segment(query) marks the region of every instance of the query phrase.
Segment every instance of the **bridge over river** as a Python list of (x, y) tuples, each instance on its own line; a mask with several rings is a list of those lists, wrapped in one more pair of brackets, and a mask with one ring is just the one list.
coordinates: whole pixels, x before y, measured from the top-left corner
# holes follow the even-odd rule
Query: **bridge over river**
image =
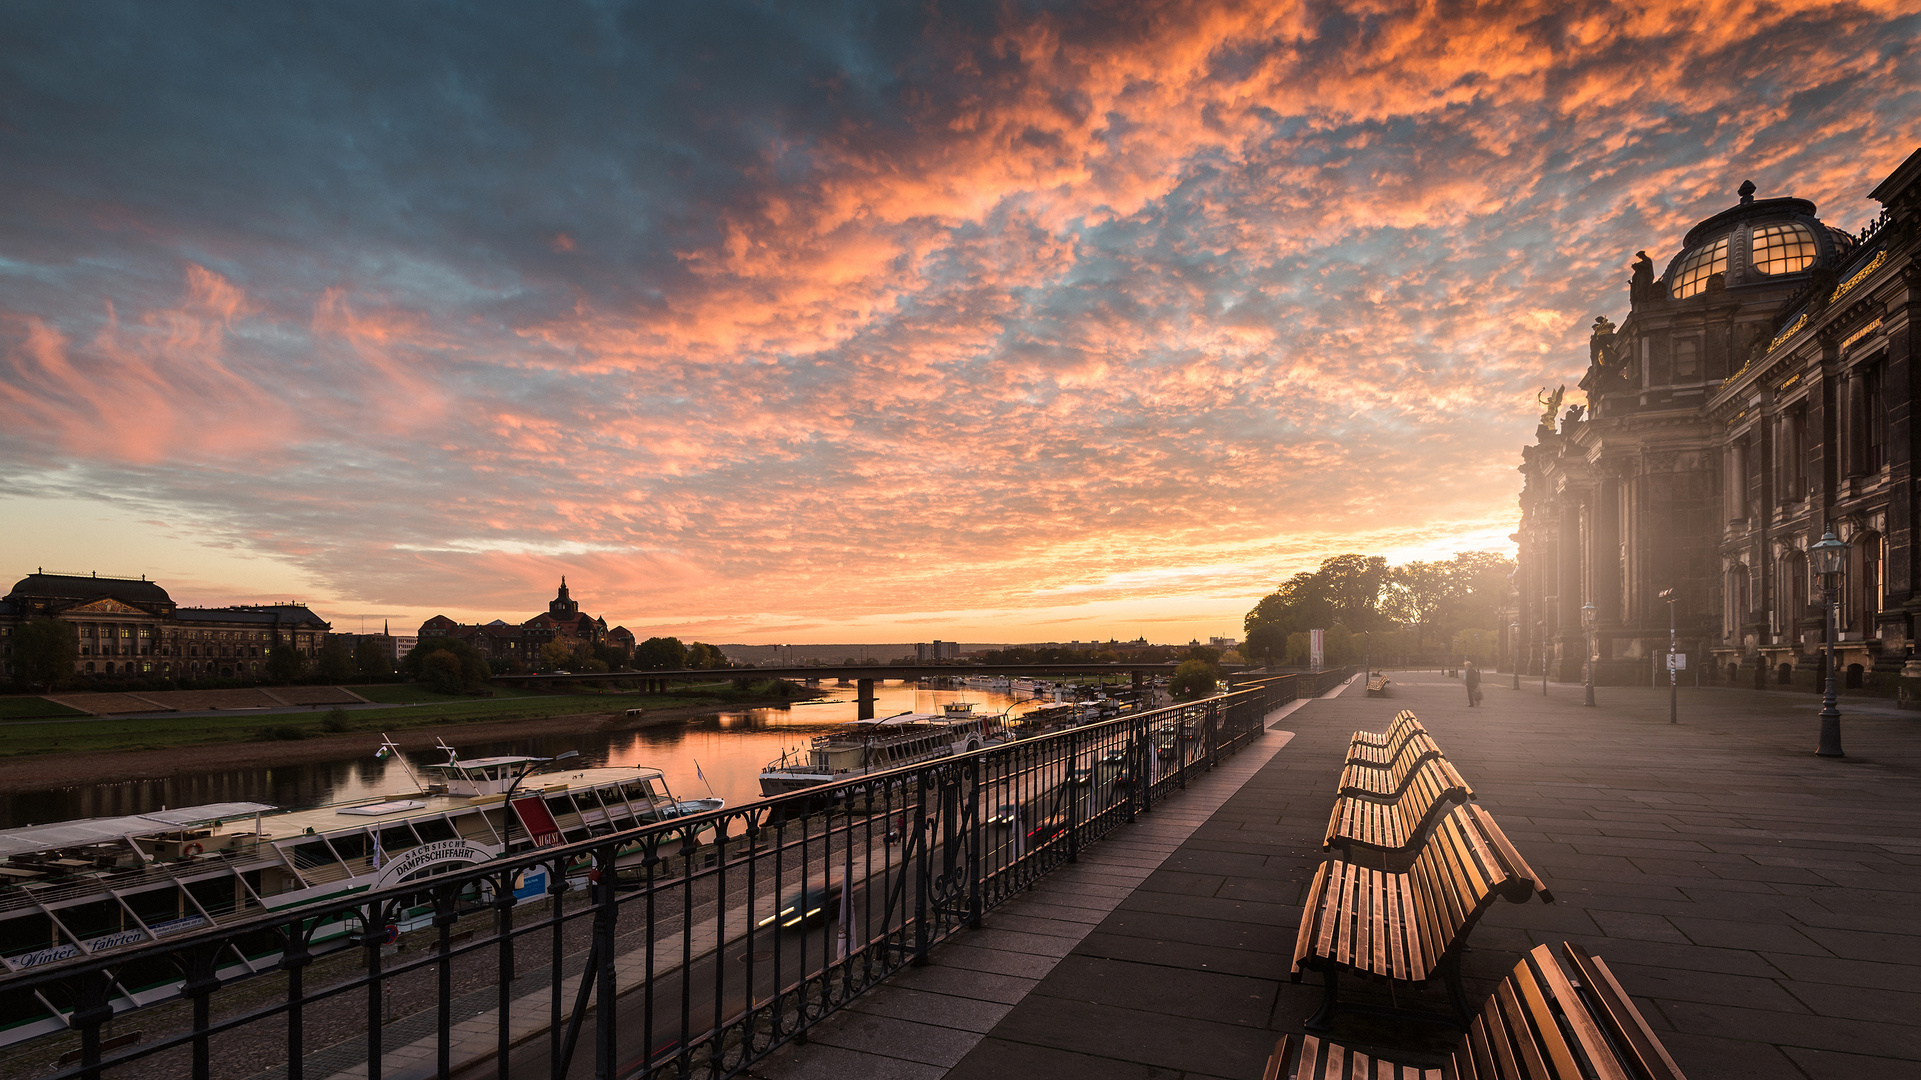
[[(706, 681), (723, 678), (789, 679), (804, 680), (831, 678), (856, 682), (859, 720), (874, 718), (874, 685), (889, 680), (915, 681), (933, 678), (961, 678), (985, 676), (1038, 679), (1094, 675), (1129, 675), (1136, 695), (1150, 676), (1171, 675), (1179, 664), (1170, 662), (1123, 662), (977, 665), (926, 664), (783, 666), (586, 673), (555, 673), (494, 676), (492, 681), (501, 685), (542, 686), (559, 689), (573, 683), (593, 685), (616, 681), (646, 683), (650, 689), (664, 691), (668, 683)], [(1219, 665), (1231, 678), (1245, 671), (1244, 665)]]

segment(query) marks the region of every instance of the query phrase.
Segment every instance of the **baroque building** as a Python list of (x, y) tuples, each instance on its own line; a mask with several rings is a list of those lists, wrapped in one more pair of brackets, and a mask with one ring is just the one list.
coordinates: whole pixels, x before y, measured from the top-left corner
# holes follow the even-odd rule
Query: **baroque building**
[(235, 679), (251, 682), (265, 677), (265, 658), (271, 649), (282, 646), (300, 651), (311, 664), (323, 644), (329, 625), (304, 605), (287, 604), (202, 608), (179, 608), (160, 584), (148, 580), (37, 572), (19, 580), (0, 602), (0, 674), (11, 680), (17, 673), (12, 638), (21, 625), (32, 619), (49, 616), (71, 627), (77, 646), (74, 674), (94, 679)]
[(538, 665), (541, 648), (551, 642), (558, 642), (571, 650), (582, 644), (608, 645), (631, 654), (636, 639), (625, 627), (609, 628), (605, 619), (582, 613), (563, 576), (555, 598), (549, 602), (548, 610), (518, 624), (497, 619), (483, 624), (462, 624), (446, 616), (434, 616), (422, 624), (417, 637), (423, 640), (435, 637), (455, 637), (468, 641), (492, 664), (531, 668)]
[(1892, 694), (1913, 651), (1921, 594), (1921, 528), (1915, 503), (1916, 391), (1914, 347), (1921, 278), (1913, 257), (1921, 224), (1921, 150), (1868, 193), (1883, 206), (1871, 225), (1854, 235), (1821, 222), (1812, 203), (1791, 197), (1757, 199), (1753, 184), (1742, 183), (1736, 204), (1693, 226), (1660, 274), (1646, 252), (1639, 253), (1629, 284), (1629, 312), (1618, 327), (1598, 317), (1591, 332), (1586, 404), (1560, 412), (1557, 392), (1523, 455), (1517, 614), (1509, 628), (1510, 656), (1530, 673), (1581, 680), (1586, 651), (1583, 606), (1595, 608), (1596, 682), (1647, 683), (1674, 633), (1701, 683), (1816, 688), (1824, 681), (1824, 599), (1808, 568), (1807, 550), (1830, 526), (1851, 548), (1841, 594), (1836, 664), (1845, 685)]

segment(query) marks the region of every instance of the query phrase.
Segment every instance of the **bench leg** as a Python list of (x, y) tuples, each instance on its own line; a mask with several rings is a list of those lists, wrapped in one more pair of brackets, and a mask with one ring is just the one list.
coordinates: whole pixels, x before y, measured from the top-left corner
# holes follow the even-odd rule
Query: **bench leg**
[(1304, 1022), (1303, 1026), (1307, 1031), (1324, 1032), (1330, 1028), (1332, 1019), (1338, 1007), (1338, 976), (1335, 968), (1327, 967), (1322, 970), (1323, 982), (1323, 1001), (1317, 1012)]
[(1470, 1027), (1473, 1014), (1470, 1008), (1462, 986), (1458, 954), (1444, 966), (1443, 974), (1448, 995), (1457, 1018), (1456, 1023), (1459, 1028), (1464, 1031)]

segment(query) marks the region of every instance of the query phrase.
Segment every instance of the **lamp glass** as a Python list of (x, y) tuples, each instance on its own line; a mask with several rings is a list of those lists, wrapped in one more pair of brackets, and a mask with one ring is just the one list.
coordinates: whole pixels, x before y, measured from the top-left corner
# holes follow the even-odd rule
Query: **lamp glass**
[(1830, 527), (1820, 541), (1810, 547), (1809, 554), (1810, 562), (1815, 573), (1824, 576), (1838, 575), (1841, 571), (1845, 557), (1849, 550), (1849, 545), (1839, 539)]
[(1598, 611), (1595, 605), (1590, 602), (1581, 608), (1581, 613), (1583, 625), (1590, 626), (1594, 625), (1597, 617)]

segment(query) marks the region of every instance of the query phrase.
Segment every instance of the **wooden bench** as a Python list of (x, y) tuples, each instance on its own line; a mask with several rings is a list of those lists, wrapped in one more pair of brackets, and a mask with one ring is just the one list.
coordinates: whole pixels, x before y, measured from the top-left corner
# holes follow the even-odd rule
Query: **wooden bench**
[(1681, 1080), (1685, 1077), (1601, 958), (1592, 956), (1576, 944), (1563, 943), (1569, 967), (1557, 962), (1547, 945), (1536, 946), (1495, 989), (1441, 1068), (1429, 1068), (1397, 1064), (1312, 1036), (1284, 1035), (1267, 1063), (1262, 1080), (1587, 1080), (1592, 1077), (1626, 1080)]
[(1336, 797), (1359, 794), (1385, 800), (1398, 798), (1412, 778), (1419, 765), (1426, 759), (1445, 756), (1429, 734), (1415, 733), (1397, 750), (1390, 761), (1383, 763), (1350, 761), (1342, 771)]
[(1347, 762), (1370, 765), (1379, 769), (1390, 765), (1404, 747), (1414, 739), (1431, 736), (1417, 720), (1412, 720), (1411, 714), (1403, 714), (1410, 716), (1411, 724), (1401, 728), (1396, 738), (1383, 746), (1351, 740), (1347, 753)]
[(1383, 676), (1372, 676), (1366, 682), (1366, 695), (1370, 697), (1385, 697), (1390, 680)]
[(1325, 992), (1321, 1007), (1305, 1027), (1324, 1031), (1339, 1007), (1338, 980), (1343, 972), (1405, 984), (1424, 985), (1437, 974), (1443, 978), (1455, 1013), (1448, 1015), (1364, 1006), (1344, 1007), (1420, 1019), (1437, 1019), (1466, 1028), (1469, 1016), (1459, 980), (1459, 956), (1474, 925), (1498, 897), (1521, 904), (1537, 893), (1550, 904), (1552, 896), (1483, 808), (1471, 803), (1455, 807), (1439, 820), (1408, 872), (1377, 871), (1336, 857), (1322, 864), (1310, 888), (1298, 932), (1290, 978), (1298, 983), (1307, 969), (1321, 972)]
[(1425, 731), (1424, 727), (1410, 710), (1401, 710), (1395, 717), (1387, 731), (1379, 734), (1362, 730), (1355, 731), (1350, 738), (1350, 748), (1364, 746), (1382, 748), (1398, 747), (1411, 734)]
[(1453, 805), (1474, 799), (1472, 788), (1445, 757), (1423, 759), (1401, 797), (1386, 802), (1365, 796), (1349, 796), (1337, 799), (1329, 821), (1322, 849), (1338, 846), (1350, 862), (1356, 847), (1383, 853), (1388, 858), (1412, 856), (1425, 841), (1434, 823)]

